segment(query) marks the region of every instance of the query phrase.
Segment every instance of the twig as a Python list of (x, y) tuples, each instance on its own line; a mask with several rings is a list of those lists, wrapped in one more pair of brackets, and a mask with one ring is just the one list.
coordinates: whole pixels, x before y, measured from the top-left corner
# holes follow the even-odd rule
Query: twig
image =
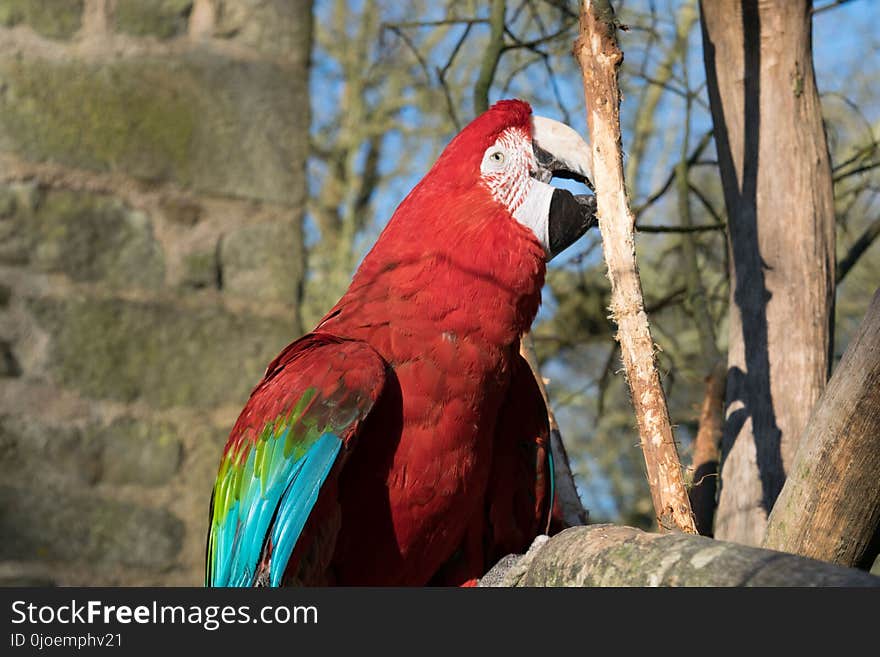
[(637, 232), (652, 233), (689, 233), (718, 230), (723, 230), (727, 227), (724, 222), (715, 224), (705, 224), (686, 226), (656, 225), (636, 225)]
[(465, 25), (484, 24), (490, 21), (485, 18), (450, 18), (448, 19), (429, 21), (408, 21), (393, 23), (383, 23), (381, 28), (396, 31), (399, 28), (415, 28), (432, 27), (464, 24)]
[(872, 162), (870, 162), (861, 165), (853, 169), (834, 175), (833, 180), (836, 183), (846, 178), (875, 169), (876, 168), (880, 167), (880, 160)]
[(836, 280), (839, 285), (865, 252), (880, 235), (880, 218), (878, 218), (863, 232), (850, 248), (845, 257), (841, 259), (837, 267)]
[(661, 530), (678, 529), (687, 533), (696, 533), (696, 526), (685, 487), (663, 390), (656, 364), (653, 341), (648, 325), (635, 255), (633, 228), (635, 220), (626, 198), (620, 135), (620, 94), (617, 75), (623, 56), (616, 41), (614, 12), (608, 0), (584, 0), (580, 17), (580, 35), (575, 45), (575, 53), (583, 72), (583, 82), (593, 155), (599, 224), (611, 287), (611, 313), (618, 327), (617, 336), (635, 410), (656, 517)]
[(722, 228), (726, 228), (726, 224), (721, 214), (712, 204), (706, 195), (695, 185), (689, 181), (688, 188), (697, 198), (706, 210), (715, 221), (717, 225)]
[(811, 12), (814, 15), (825, 12), (826, 11), (851, 2), (853, 0), (833, 0), (833, 1), (825, 5), (818, 7), (813, 8)]
[(586, 524), (588, 520), (588, 514), (582, 504), (575, 484), (557, 420), (551, 406), (547, 390), (540, 372), (534, 345), (530, 334), (526, 333), (521, 339), (520, 352), (529, 365), (535, 378), (545, 403), (549, 424), (554, 470), (554, 480), (556, 491), (556, 496), (563, 519), (568, 526), (576, 526)]
[[(674, 168), (669, 174), (663, 184), (640, 205), (633, 209), (634, 216), (639, 216), (648, 208), (658, 200), (671, 188), (676, 176), (676, 172)], [(711, 129), (702, 135), (700, 140), (688, 158), (688, 166), (692, 166), (696, 164), (706, 147), (711, 143), (713, 134)]]

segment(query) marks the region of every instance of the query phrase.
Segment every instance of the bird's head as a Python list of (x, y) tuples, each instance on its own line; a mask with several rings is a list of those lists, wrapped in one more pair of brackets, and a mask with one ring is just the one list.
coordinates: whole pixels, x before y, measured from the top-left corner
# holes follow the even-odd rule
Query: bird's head
[(435, 170), (444, 172), (444, 178), (450, 186), (472, 186), (474, 181), (490, 193), (492, 198), (506, 208), (517, 221), (531, 230), (544, 249), (548, 260), (563, 251), (595, 224), (595, 197), (590, 194), (576, 195), (550, 184), (551, 178), (566, 178), (580, 181), (591, 189), (591, 152), (587, 144), (575, 130), (560, 122), (540, 116), (534, 116), (528, 103), (518, 100), (501, 100), (474, 120), (453, 139), (436, 163)]

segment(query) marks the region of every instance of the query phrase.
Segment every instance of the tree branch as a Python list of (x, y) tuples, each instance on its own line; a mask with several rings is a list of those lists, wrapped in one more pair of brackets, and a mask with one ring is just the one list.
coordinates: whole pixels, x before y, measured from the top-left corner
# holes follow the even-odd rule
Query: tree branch
[(833, 0), (833, 1), (825, 5), (819, 7), (815, 7), (811, 10), (812, 16), (835, 8), (848, 3), (853, 0)]
[(840, 284), (860, 258), (880, 235), (880, 218), (878, 218), (863, 232), (850, 248), (845, 257), (840, 260), (837, 267), (836, 278), (837, 284)]
[(689, 495), (699, 534), (712, 537), (720, 457), (720, 446), (723, 424), (723, 411), (727, 372), (726, 363), (720, 360), (705, 379), (704, 396), (701, 404), (697, 435), (694, 440), (692, 464), (692, 483), (689, 490)]
[(878, 288), (856, 335), (851, 341), (817, 405), (803, 434), (785, 483), (769, 517), (763, 546), (849, 566), (860, 563), (880, 523), (880, 355), (880, 289)]
[[(636, 216), (640, 216), (643, 212), (658, 200), (670, 189), (676, 178), (676, 170), (672, 169), (663, 184), (640, 205), (635, 207), (633, 211)], [(689, 167), (695, 165), (705, 149), (712, 142), (712, 131), (711, 129), (702, 135), (700, 140), (688, 158), (687, 162)]]
[(593, 525), (569, 529), (551, 538), (539, 536), (525, 556), (506, 556), (480, 580), (479, 587), (527, 586), (610, 587), (707, 586), (711, 587), (768, 586), (857, 586), (880, 587), (880, 578), (861, 571), (783, 553), (679, 533), (661, 535), (645, 533), (635, 528), (611, 525)]
[(687, 226), (648, 225), (636, 225), (637, 232), (652, 233), (691, 233), (718, 230), (723, 230), (727, 227), (725, 223), (720, 223), (716, 224), (702, 224)]
[(475, 84), (473, 102), (475, 115), (481, 114), (489, 108), (489, 90), (495, 75), (498, 64), (504, 48), (506, 0), (492, 0), (490, 11), (490, 36), (482, 62), (478, 78)]
[(616, 40), (616, 20), (609, 0), (584, 0), (580, 17), (580, 35), (575, 44), (575, 53), (583, 72), (583, 82), (593, 155), (599, 224), (611, 288), (611, 313), (618, 327), (617, 335), (635, 410), (657, 521), (662, 529), (677, 528), (688, 533), (697, 533), (684, 483), (665, 398), (656, 366), (653, 340), (649, 329), (635, 254), (633, 229), (635, 220), (627, 201), (624, 180), (620, 128), (620, 95), (617, 76), (623, 57)]
[(551, 406), (547, 390), (541, 375), (537, 358), (531, 336), (527, 333), (522, 337), (521, 342), (520, 352), (529, 365), (535, 378), (545, 403), (549, 421), (556, 490), (556, 499), (561, 510), (563, 519), (568, 526), (585, 525), (588, 520), (588, 512), (584, 509), (573, 478), (567, 453), (565, 449), (560, 430)]

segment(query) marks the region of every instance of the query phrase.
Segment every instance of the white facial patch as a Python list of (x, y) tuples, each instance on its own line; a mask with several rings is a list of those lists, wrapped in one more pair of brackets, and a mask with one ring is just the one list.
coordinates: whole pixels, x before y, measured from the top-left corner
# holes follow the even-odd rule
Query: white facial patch
[(555, 188), (547, 183), (529, 178), (529, 187), (524, 200), (513, 213), (514, 218), (520, 223), (532, 230), (549, 257), (551, 253), (550, 247), (549, 224), (550, 207)]
[(520, 129), (508, 129), (503, 132), (492, 146), (485, 151), (481, 165), (482, 178), (495, 199), (507, 207), (512, 213), (525, 199), (531, 172), (537, 169), (537, 163), (534, 157), (529, 136)]
[(529, 136), (521, 130), (512, 128), (503, 132), (499, 138), (486, 151), (480, 164), (480, 172), (493, 197), (508, 208), (515, 219), (534, 233), (549, 256), (550, 252), (550, 203), (555, 188), (532, 177), (538, 166)]
[(549, 255), (549, 210), (554, 188), (545, 182), (538, 181), (530, 175), (538, 169), (529, 136), (520, 129), (510, 129), (503, 132), (493, 145), (485, 152), (481, 165), (482, 178), (495, 199), (507, 207), (515, 219), (533, 232), (545, 250)]

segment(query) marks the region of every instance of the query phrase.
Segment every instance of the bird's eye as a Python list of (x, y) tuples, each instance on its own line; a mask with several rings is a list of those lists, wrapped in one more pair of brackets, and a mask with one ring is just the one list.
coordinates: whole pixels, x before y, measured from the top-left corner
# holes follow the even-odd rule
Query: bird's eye
[(495, 151), (490, 154), (490, 158), (494, 163), (498, 164), (502, 164), (505, 160), (505, 154), (501, 151)]

